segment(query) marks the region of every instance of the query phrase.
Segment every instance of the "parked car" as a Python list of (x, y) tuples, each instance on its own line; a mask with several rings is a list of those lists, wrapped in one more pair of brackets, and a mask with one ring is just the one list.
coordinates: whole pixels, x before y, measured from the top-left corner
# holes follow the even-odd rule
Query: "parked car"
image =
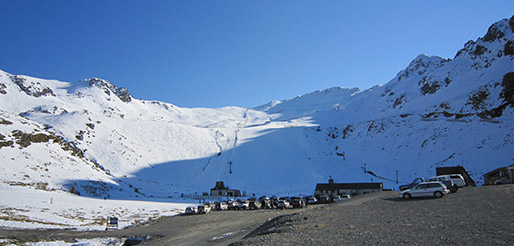
[(456, 184), (459, 188), (462, 187), (466, 186), (466, 183), (464, 177), (460, 174), (450, 174), (450, 179), (454, 182), (455, 186)]
[(224, 202), (216, 202), (214, 205), (214, 210), (219, 211), (223, 210), (227, 210), (228, 208), (228, 204)]
[(271, 209), (272, 207), (271, 201), (269, 197), (263, 196), (262, 196), (258, 199), (261, 206), (259, 206), (263, 209)]
[(291, 200), (291, 198), (289, 197), (280, 197), (279, 200), (284, 200), (288, 202), (292, 201)]
[(258, 209), (261, 205), (257, 198), (253, 197), (251, 198), (249, 198), (247, 202), (248, 202), (248, 208), (251, 209)]
[(227, 203), (227, 209), (230, 210), (238, 210), (239, 208), (239, 206), (237, 202), (232, 200), (229, 200)]
[(316, 204), (318, 203), (318, 199), (317, 201), (316, 197), (312, 196), (313, 197), (309, 197), (307, 203), (310, 204)]
[(449, 192), (453, 193), (457, 192), (458, 188), (458, 187), (452, 180), (449, 175), (439, 175), (441, 176), (436, 176), (429, 179), (428, 181), (437, 181), (442, 183), (446, 185), (446, 187), (451, 191)]
[(511, 184), (513, 183), (512, 179), (508, 176), (504, 177), (502, 177), (495, 180), (493, 182), (494, 185)]
[(199, 213), (198, 212), (197, 207), (194, 206), (190, 206), (186, 208), (185, 213), (185, 214), (190, 215)]
[(291, 197), (291, 200), (290, 205), (294, 208), (303, 208), (307, 206), (307, 204), (304, 198), (302, 197)]
[(228, 201), (228, 209), (231, 210), (235, 210), (246, 209), (248, 208), (248, 204), (244, 201), (240, 199), (238, 199), (235, 201), (232, 200)]
[(290, 207), (290, 203), (286, 200), (278, 200), (277, 203), (277, 209), (286, 209)]
[(401, 191), (413, 188), (415, 186), (420, 183), (425, 182), (425, 179), (423, 178), (416, 178), (409, 184), (401, 185), (399, 186), (399, 190)]
[(273, 208), (277, 208), (278, 206), (278, 198), (276, 196), (272, 196), (270, 199), (270, 206), (273, 210)]
[(327, 203), (331, 202), (331, 199), (327, 196), (321, 196), (319, 200), (319, 203)]
[(404, 198), (405, 199), (409, 199), (413, 197), (433, 197), (440, 198), (449, 193), (448, 189), (443, 183), (439, 182), (422, 182), (411, 189), (405, 190), (400, 193), (400, 197)]
[(332, 199), (333, 202), (337, 202), (345, 200), (350, 199), (350, 195), (342, 195), (338, 196), (334, 196)]
[(197, 213), (200, 214), (205, 214), (210, 213), (211, 209), (211, 207), (207, 204), (208, 205), (203, 204), (205, 205), (198, 205), (197, 209)]
[(239, 209), (248, 209), (249, 207), (249, 201), (242, 199), (237, 199), (236, 201), (237, 203), (237, 207), (238, 205)]

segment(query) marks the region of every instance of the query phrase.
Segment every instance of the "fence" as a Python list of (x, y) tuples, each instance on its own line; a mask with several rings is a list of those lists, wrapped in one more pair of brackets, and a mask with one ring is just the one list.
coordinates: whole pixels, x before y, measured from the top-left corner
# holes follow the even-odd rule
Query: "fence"
[(236, 198), (243, 197), (243, 198), (246, 196), (240, 196), (236, 197), (232, 196), (212, 196), (208, 195), (190, 194), (181, 194), (180, 197), (183, 198), (187, 198), (197, 200), (200, 202), (203, 201), (225, 201), (231, 198)]
[(208, 195), (190, 194), (182, 194), (181, 197), (184, 198), (192, 199), (201, 201), (202, 200), (206, 201), (207, 200), (212, 201), (216, 201), (227, 200), (228, 197), (226, 196), (214, 196)]

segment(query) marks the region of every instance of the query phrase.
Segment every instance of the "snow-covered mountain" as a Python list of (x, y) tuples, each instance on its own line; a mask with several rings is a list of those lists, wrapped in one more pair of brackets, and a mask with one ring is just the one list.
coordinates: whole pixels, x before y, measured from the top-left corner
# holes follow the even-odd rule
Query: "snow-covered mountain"
[[(337, 182), (383, 182), (386, 188), (396, 188), (395, 175), (399, 172), (400, 182), (407, 182), (416, 176), (435, 176), (435, 166), (463, 165), (478, 182), (482, 174), (497, 167), (512, 164), (514, 144), (514, 18), (499, 21), (491, 26), (484, 37), (466, 43), (453, 59), (420, 55), (388, 83), (365, 90), (358, 89), (332, 88), (281, 101), (276, 101), (251, 109), (232, 107), (214, 109), (200, 108), (182, 108), (168, 103), (135, 99), (127, 91), (105, 80), (94, 78), (72, 83), (41, 79), (0, 71), (0, 159), (1, 163), (0, 189), (8, 189), (13, 186), (47, 191), (76, 189), (86, 196), (125, 199), (147, 199), (175, 197), (181, 193), (207, 192), (220, 179), (231, 187), (250, 193), (308, 194), (313, 192), (316, 182), (326, 182), (331, 175)], [(380, 177), (363, 172), (364, 168)]]

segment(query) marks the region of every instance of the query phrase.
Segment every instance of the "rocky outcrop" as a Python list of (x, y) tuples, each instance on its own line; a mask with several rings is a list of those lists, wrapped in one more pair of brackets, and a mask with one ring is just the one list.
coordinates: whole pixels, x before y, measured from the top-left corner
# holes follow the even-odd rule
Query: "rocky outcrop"
[[(28, 95), (36, 97), (47, 96), (55, 96), (54, 92), (48, 87), (43, 85), (39, 82), (31, 81), (29, 81), (25, 78), (21, 76), (15, 75), (16, 76), (11, 76), (11, 80), (19, 87), (19, 89)], [(4, 94), (6, 93), (1, 93)]]
[(104, 89), (104, 93), (110, 96), (111, 92), (115, 94), (120, 100), (127, 103), (132, 101), (132, 96), (131, 96), (126, 88), (118, 87), (109, 82), (109, 81), (97, 78), (92, 78), (85, 80), (89, 82), (89, 86), (95, 86)]

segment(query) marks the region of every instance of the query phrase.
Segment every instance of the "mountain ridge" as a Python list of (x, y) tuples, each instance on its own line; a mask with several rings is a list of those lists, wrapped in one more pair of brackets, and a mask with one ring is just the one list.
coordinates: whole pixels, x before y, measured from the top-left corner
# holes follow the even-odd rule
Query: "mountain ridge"
[[(0, 178), (3, 185), (44, 183), (47, 190), (66, 190), (75, 185), (85, 196), (125, 199), (164, 198), (182, 193), (207, 191), (218, 179), (251, 193), (312, 193), (315, 183), (326, 181), (330, 175), (343, 182), (382, 181), (388, 189), (396, 187), (395, 171), (400, 170), (402, 183), (414, 177), (432, 175), (435, 167), (443, 165), (464, 165), (478, 182), (484, 172), (499, 166), (510, 165), (513, 160), (508, 151), (514, 146), (513, 132), (514, 42), (514, 17), (494, 23), (483, 37), (465, 44), (452, 60), (435, 56), (419, 55), (386, 84), (366, 89), (335, 87), (280, 101), (276, 101), (253, 108), (227, 107), (215, 109), (201, 108), (182, 108), (166, 102), (138, 100), (132, 97), (125, 88), (118, 87), (106, 80), (91, 78), (72, 83), (15, 75), (0, 71), (0, 122), (7, 122), (0, 129), (0, 147), (5, 174)], [(389, 179), (381, 180), (362, 171), (364, 167)], [(64, 163), (72, 167), (60, 173), (52, 169)], [(80, 174), (83, 167), (89, 170)]]

